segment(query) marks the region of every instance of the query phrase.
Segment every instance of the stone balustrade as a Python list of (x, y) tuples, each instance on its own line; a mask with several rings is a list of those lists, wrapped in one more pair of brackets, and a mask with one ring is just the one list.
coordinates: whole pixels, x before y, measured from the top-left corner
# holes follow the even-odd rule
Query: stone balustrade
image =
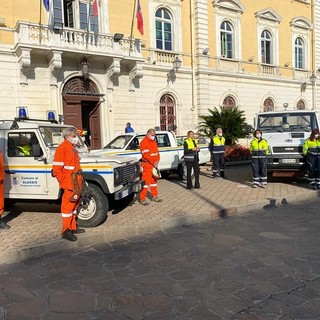
[(60, 30), (53, 30), (53, 28), (46, 25), (42, 25), (24, 22), (18, 22), (15, 31), (15, 39), (16, 45), (32, 47), (54, 48), (58, 50), (78, 51), (89, 52), (93, 54), (101, 54), (109, 56), (122, 55), (141, 58), (141, 42), (137, 39), (124, 38), (118, 42), (114, 41), (113, 35), (100, 33), (88, 32), (83, 30), (68, 28), (64, 28)]

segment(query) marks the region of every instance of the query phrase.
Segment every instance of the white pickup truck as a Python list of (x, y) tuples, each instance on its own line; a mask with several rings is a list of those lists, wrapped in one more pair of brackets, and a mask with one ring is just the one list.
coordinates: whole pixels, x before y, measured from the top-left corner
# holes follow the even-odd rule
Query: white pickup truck
[[(183, 140), (178, 140), (173, 132), (169, 131), (156, 131), (156, 137), (160, 153), (160, 157), (159, 168), (163, 177), (167, 177), (172, 172), (177, 172), (180, 178), (184, 180), (186, 179), (186, 167), (184, 161)], [(123, 134), (118, 136), (105, 146), (103, 149), (90, 151), (94, 154), (111, 154), (121, 156), (133, 156), (140, 160), (141, 156), (139, 145), (146, 134), (144, 133), (137, 133), (136, 132)], [(199, 156), (199, 163), (204, 164), (210, 161), (210, 153), (208, 149), (208, 144), (199, 144), (200, 149)]]

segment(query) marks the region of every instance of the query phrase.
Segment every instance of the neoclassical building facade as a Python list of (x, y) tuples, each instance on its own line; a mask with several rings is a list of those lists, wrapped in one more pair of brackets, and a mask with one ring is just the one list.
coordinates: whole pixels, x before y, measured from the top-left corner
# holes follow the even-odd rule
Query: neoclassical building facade
[(45, 118), (49, 110), (53, 110), (64, 122), (86, 130), (92, 148), (100, 148), (117, 135), (124, 132), (126, 122), (131, 122), (134, 130), (142, 132), (153, 126), (166, 130), (174, 128), (177, 134), (182, 135), (188, 130), (197, 128), (199, 115), (208, 113), (208, 108), (221, 107), (234, 107), (244, 110), (248, 123), (252, 124), (254, 113), (265, 110), (281, 110), (284, 103), (289, 103), (289, 109), (316, 109), (319, 105), (317, 80), (320, 63), (320, 5), (310, 0), (140, 0), (144, 31), (143, 36), (137, 29), (135, 1), (121, 0), (97, 0), (96, 10), (94, 0), (50, 0), (46, 9), (40, 0), (5, 0), (0, 9), (0, 107), (2, 118), (9, 119), (15, 117), (18, 106), (27, 106), (30, 118)]

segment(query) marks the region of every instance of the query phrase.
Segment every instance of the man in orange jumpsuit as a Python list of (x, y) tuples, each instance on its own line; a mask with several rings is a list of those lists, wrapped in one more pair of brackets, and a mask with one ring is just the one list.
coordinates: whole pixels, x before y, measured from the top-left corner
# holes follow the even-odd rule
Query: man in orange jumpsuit
[(2, 220), (1, 216), (4, 211), (4, 188), (5, 170), (3, 157), (1, 151), (0, 152), (0, 229), (8, 229), (10, 228), (9, 224), (8, 226), (4, 220)]
[(151, 200), (156, 202), (160, 202), (163, 200), (158, 197), (157, 182), (155, 178), (152, 174), (152, 169), (157, 167), (160, 159), (160, 155), (157, 143), (155, 139), (155, 129), (149, 129), (145, 137), (140, 144), (140, 149), (142, 156), (142, 169), (143, 167), (142, 175), (142, 179), (146, 182), (140, 194), (140, 203), (143, 205), (148, 205), (149, 203), (146, 196), (150, 186), (150, 191), (152, 196)]
[(77, 227), (76, 219), (77, 217), (77, 210), (79, 205), (82, 186), (83, 181), (82, 177), (82, 173), (80, 165), (80, 160), (76, 146), (79, 142), (76, 128), (67, 128), (62, 131), (63, 136), (65, 140), (60, 144), (55, 153), (53, 164), (53, 174), (57, 179), (60, 185), (60, 187), (63, 191), (61, 207), (62, 223), (62, 238), (71, 241), (76, 241), (77, 239), (76, 234), (84, 233), (86, 231)]

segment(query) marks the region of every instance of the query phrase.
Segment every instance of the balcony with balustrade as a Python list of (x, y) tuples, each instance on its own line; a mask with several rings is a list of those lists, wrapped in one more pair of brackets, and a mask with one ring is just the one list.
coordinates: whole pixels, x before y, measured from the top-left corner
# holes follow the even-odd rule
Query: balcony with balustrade
[(141, 41), (138, 39), (133, 39), (124, 37), (117, 40), (113, 34), (97, 33), (83, 30), (64, 27), (59, 30), (51, 28), (51, 26), (19, 21), (16, 26), (14, 32), (14, 42), (15, 40), (14, 50), (19, 59), (22, 74), (24, 74), (30, 65), (31, 59), (31, 53), (37, 54), (46, 55), (50, 64), (51, 69), (56, 70), (60, 69), (62, 64), (62, 58), (70, 58), (81, 59), (82, 57), (89, 56), (91, 61), (98, 61), (104, 63), (109, 71), (120, 73), (120, 63), (129, 66), (129, 70), (133, 69), (135, 74), (139, 68), (139, 75), (142, 70), (141, 64), (144, 62), (141, 52)]

